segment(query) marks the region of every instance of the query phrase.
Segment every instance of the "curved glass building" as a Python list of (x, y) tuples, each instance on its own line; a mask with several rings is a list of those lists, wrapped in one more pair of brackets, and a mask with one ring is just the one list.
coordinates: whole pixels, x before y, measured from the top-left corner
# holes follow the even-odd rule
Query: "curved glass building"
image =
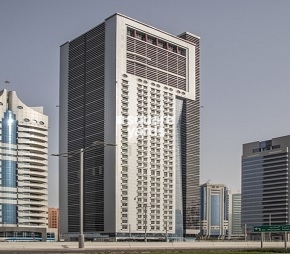
[(0, 125), (1, 135), (0, 183), (0, 238), (6, 239), (10, 237), (44, 234), (43, 240), (45, 240), (45, 233), (47, 226), (47, 173), (48, 117), (44, 115), (42, 107), (29, 107), (19, 100), (15, 91), (8, 91), (5, 89), (0, 92), (0, 113), (1, 121)]

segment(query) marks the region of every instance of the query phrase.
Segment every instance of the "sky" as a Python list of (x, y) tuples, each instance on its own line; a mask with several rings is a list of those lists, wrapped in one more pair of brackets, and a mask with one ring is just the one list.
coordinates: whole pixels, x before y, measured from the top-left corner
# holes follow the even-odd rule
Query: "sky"
[[(290, 1), (284, 0), (134, 0), (0, 0), (0, 89), (5, 88), (5, 79), (10, 81), (8, 89), (17, 91), (19, 98), (28, 106), (43, 106), (45, 114), (49, 115), (49, 154), (58, 153), (58, 130), (59, 120), (58, 116), (59, 92), (59, 46), (83, 33), (102, 22), (107, 17), (118, 12), (175, 35), (188, 31), (201, 37), (201, 129), (201, 157), (200, 174), (201, 182), (223, 183), (233, 190), (240, 190), (242, 144), (255, 141), (261, 141), (290, 134), (290, 49), (290, 14)], [(49, 206), (58, 207), (58, 158), (49, 155)]]

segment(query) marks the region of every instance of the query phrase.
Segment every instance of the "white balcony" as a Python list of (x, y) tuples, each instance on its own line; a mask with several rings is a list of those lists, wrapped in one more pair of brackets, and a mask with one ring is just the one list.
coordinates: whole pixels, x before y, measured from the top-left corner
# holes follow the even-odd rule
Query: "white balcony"
[(29, 145), (31, 146), (35, 146), (36, 148), (43, 149), (47, 149), (48, 145), (47, 142), (39, 142), (33, 141), (26, 139), (19, 139), (18, 142), (19, 140), (19, 144)]
[(44, 218), (40, 219), (36, 219), (26, 218), (28, 219), (24, 218), (18, 218), (19, 223), (28, 223), (43, 224), (47, 224), (48, 222), (48, 220), (46, 219), (42, 219)]
[(29, 194), (31, 195), (27, 194), (23, 194), (19, 193), (18, 196), (19, 199), (32, 199), (38, 202), (41, 201), (47, 201), (48, 198), (47, 195), (34, 195), (34, 193)]
[(46, 160), (48, 159), (48, 155), (44, 153), (40, 154), (41, 153), (32, 153), (27, 151), (23, 151), (19, 150), (18, 152), (18, 156), (29, 156), (34, 158), (38, 160)]
[(31, 175), (29, 176), (35, 178), (40, 179), (47, 178), (47, 172), (45, 171), (40, 172), (38, 171), (24, 170), (26, 171), (22, 170), (18, 170), (18, 176), (29, 175)]
[(19, 181), (30, 181), (30, 183), (35, 184), (47, 184), (48, 180), (48, 179), (44, 177), (42, 178), (38, 177), (34, 177), (30, 175), (19, 175), (18, 178)]
[[(46, 213), (47, 212), (47, 208), (46, 206), (34, 207), (30, 207), (18, 206), (19, 212), (29, 211), (32, 212), (42, 212)], [(27, 214), (26, 212), (25, 214)]]
[(47, 189), (47, 183), (39, 183), (23, 182), (19, 181), (18, 184), (18, 185), (20, 188), (23, 187), (27, 187), (38, 188)]
[(23, 200), (19, 199), (18, 202), (19, 205), (27, 205), (42, 206), (47, 206), (48, 202), (47, 204), (47, 201), (43, 201), (27, 200)]
[(27, 132), (39, 134), (45, 136), (47, 136), (47, 130), (41, 130), (37, 128), (25, 128), (21, 126), (19, 126), (18, 129), (19, 132)]
[(48, 137), (46, 136), (41, 135), (37, 135), (30, 133), (18, 132), (18, 138), (29, 138), (30, 140), (32, 139), (36, 141), (45, 142), (47, 142), (48, 141)]
[[(46, 154), (48, 153), (48, 149), (47, 148), (43, 148), (41, 149), (38, 147), (32, 146), (25, 144), (18, 144), (18, 151), (21, 152), (31, 153), (36, 152), (39, 154)], [(27, 151), (22, 151), (25, 150)]]
[(47, 160), (40, 160), (24, 157), (19, 157), (18, 162), (28, 162), (34, 164), (34, 165), (45, 166), (47, 165)]
[(27, 216), (33, 217), (31, 216), (39, 218), (44, 219), (48, 217), (47, 212), (43, 209), (39, 211), (41, 212), (39, 213), (38, 211), (26, 210), (18, 210), (18, 216), (21, 217), (29, 217)]
[(33, 195), (34, 194), (38, 194), (47, 195), (48, 191), (46, 188), (42, 189), (31, 189), (33, 188), (28, 189), (20, 188), (22, 189), (18, 189), (19, 194), (23, 193), (27, 193), (27, 192)]
[(21, 169), (34, 169), (40, 172), (47, 172), (47, 166), (44, 165), (44, 166), (29, 164), (23, 162), (22, 164), (22, 162), (18, 162), (18, 168)]

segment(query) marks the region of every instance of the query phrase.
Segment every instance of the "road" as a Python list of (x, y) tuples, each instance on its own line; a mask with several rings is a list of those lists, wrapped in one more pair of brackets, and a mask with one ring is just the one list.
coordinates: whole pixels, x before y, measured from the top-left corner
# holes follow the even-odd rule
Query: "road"
[[(21, 253), (93, 253), (103, 252), (134, 251), (173, 250), (183, 250), (206, 249), (249, 249), (260, 248), (261, 246), (260, 242), (232, 242), (228, 241), (222, 242), (211, 242), (209, 241), (205, 242), (175, 242), (171, 243), (159, 242), (146, 242), (148, 243), (140, 242), (85, 242), (85, 249), (78, 249), (78, 242), (0, 242), (0, 253), (12, 253), (16, 254)], [(264, 248), (284, 248), (284, 242), (264, 242)]]

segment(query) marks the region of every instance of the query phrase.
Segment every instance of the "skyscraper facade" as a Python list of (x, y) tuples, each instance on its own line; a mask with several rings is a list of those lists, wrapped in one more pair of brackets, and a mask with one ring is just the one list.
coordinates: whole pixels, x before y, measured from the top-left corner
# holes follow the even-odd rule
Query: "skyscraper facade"
[(214, 184), (206, 183), (201, 186), (201, 230), (200, 232), (202, 237), (212, 237), (223, 238), (228, 235), (228, 189), (225, 185), (221, 184)]
[(243, 227), (241, 223), (241, 193), (229, 191), (229, 236), (232, 237), (238, 237), (244, 235)]
[(289, 224), (289, 156), (290, 136), (284, 136), (260, 142), (259, 141), (248, 143), (243, 145), (242, 165), (242, 178), (241, 182), (242, 188), (242, 225), (246, 225), (249, 232), (253, 231), (253, 226), (266, 225), (278, 225)]
[[(84, 154), (84, 230), (87, 238), (90, 233), (102, 233), (116, 238), (131, 235), (142, 236), (146, 232), (151, 237), (167, 233), (180, 237), (197, 234), (199, 230), (199, 149), (200, 130), (199, 57), (199, 37), (188, 32), (175, 36), (120, 14), (114, 14), (99, 25), (71, 41), (61, 45), (60, 106), (60, 152), (71, 152), (88, 146), (97, 141), (113, 144), (117, 147), (108, 147), (98, 146)], [(60, 232), (71, 236), (76, 235), (80, 230), (79, 205), (79, 155), (67, 158), (60, 158)]]
[(44, 115), (42, 107), (29, 107), (19, 100), (15, 92), (4, 89), (0, 93), (1, 137), (0, 199), (0, 237), (7, 238), (17, 236), (21, 237), (25, 235), (33, 234), (34, 236), (43, 234), (43, 240), (46, 240), (47, 216), (47, 171), (48, 117)]

